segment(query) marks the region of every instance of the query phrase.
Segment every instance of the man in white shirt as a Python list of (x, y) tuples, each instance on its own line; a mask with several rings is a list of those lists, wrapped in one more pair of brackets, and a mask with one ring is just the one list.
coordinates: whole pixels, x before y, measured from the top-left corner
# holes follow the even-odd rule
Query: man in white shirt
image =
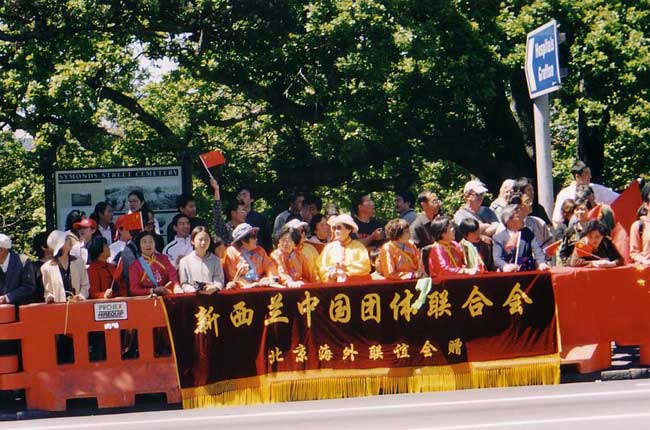
[(591, 172), (589, 167), (582, 161), (578, 160), (571, 169), (575, 179), (571, 184), (560, 191), (557, 196), (554, 207), (552, 217), (553, 225), (557, 227), (562, 221), (561, 207), (565, 200), (575, 198), (576, 188), (577, 185), (590, 185), (594, 192), (596, 203), (602, 203), (610, 205), (618, 198), (619, 194), (604, 186), (591, 183)]
[(167, 256), (172, 264), (173, 264), (177, 269), (181, 258), (189, 254), (193, 251), (190, 235), (190, 219), (185, 215), (176, 216), (175, 224), (173, 224), (173, 228), (176, 234), (174, 240), (168, 243), (163, 250), (163, 254)]

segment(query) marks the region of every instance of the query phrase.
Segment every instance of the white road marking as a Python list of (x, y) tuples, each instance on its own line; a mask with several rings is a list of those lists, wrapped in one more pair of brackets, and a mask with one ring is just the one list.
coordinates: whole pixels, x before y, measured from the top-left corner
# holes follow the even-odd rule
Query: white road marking
[[(263, 412), (247, 414), (224, 414), (183, 417), (176, 417), (122, 421), (106, 421), (74, 424), (72, 423), (48, 425), (44, 422), (41, 426), (19, 427), (23, 430), (52, 429), (79, 429), (86, 428), (132, 426), (150, 424), (159, 424), (182, 423), (202, 421), (224, 421), (255, 418), (270, 418), (314, 414), (353, 413), (402, 409), (425, 408), (448, 406), (456, 406), (505, 403), (512, 402), (522, 402), (544, 400), (558, 400), (603, 397), (620, 396), (631, 394), (650, 394), (650, 389), (637, 389), (635, 390), (624, 390), (584, 393), (527, 396), (469, 400), (430, 402), (426, 402), (407, 404), (380, 405), (314, 409)], [(469, 427), (449, 427), (449, 429), (473, 428)]]
[(453, 426), (431, 427), (426, 427), (412, 428), (409, 430), (461, 430), (478, 429), (511, 427), (512, 426), (522, 426), (538, 424), (554, 424), (574, 422), (594, 421), (605, 420), (616, 420), (646, 417), (650, 417), (650, 413), (638, 413), (634, 414), (601, 415), (589, 416), (581, 416), (533, 420), (506, 421), (500, 422), (480, 424), (473, 424)]

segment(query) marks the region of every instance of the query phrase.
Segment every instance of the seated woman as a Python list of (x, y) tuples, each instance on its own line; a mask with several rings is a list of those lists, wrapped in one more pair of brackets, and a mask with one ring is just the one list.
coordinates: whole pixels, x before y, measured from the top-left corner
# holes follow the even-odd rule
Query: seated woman
[(228, 281), (227, 288), (251, 288), (261, 286), (269, 286), (277, 281), (277, 269), (274, 262), (270, 258), (262, 247), (258, 245), (257, 234), (260, 228), (254, 227), (246, 223), (241, 223), (233, 230), (232, 235), (233, 240), (232, 245), (227, 248), (224, 260), (224, 268)]
[(278, 233), (277, 242), (278, 240), (277, 248), (271, 254), (271, 258), (275, 262), (280, 280), (282, 284), (290, 288), (295, 288), (300, 287), (306, 283), (314, 282), (314, 276), (310, 269), (309, 263), (304, 255), (298, 251), (298, 247), (302, 239), (302, 234), (299, 230), (285, 226)]
[(379, 252), (377, 271), (386, 279), (394, 280), (405, 279), (413, 279), (418, 277), (423, 271), (419, 250), (410, 241), (411, 236), (409, 223), (405, 220), (400, 218), (389, 221), (384, 228), (389, 241), (382, 246)]
[(448, 275), (453, 274), (468, 274), (473, 275), (478, 272), (478, 268), (467, 268), (465, 258), (463, 252), (459, 244), (454, 241), (455, 234), (453, 222), (447, 217), (442, 216), (435, 219), (431, 224), (431, 233), (434, 241), (429, 254), (429, 273), (431, 277)]
[(107, 261), (110, 255), (110, 250), (106, 239), (102, 236), (94, 236), (88, 245), (88, 251), (90, 262), (88, 269), (88, 274), (90, 286), (90, 299), (102, 299), (121, 296), (126, 296), (126, 290), (122, 282), (122, 278), (119, 275), (115, 280), (115, 266)]
[(623, 264), (624, 260), (607, 235), (607, 227), (603, 221), (599, 220), (592, 220), (587, 222), (582, 231), (582, 236), (575, 246), (568, 265), (574, 267), (613, 267)]
[(152, 233), (148, 231), (143, 231), (137, 235), (134, 241), (140, 255), (129, 267), (129, 292), (131, 296), (147, 296), (151, 294), (162, 295), (183, 293), (183, 291), (180, 285), (177, 271), (166, 256), (157, 252), (154, 237)]
[(317, 249), (321, 251), (325, 244), (330, 241), (331, 231), (330, 227), (327, 222), (327, 217), (321, 214), (317, 214), (312, 217), (309, 225), (311, 233), (312, 233), (308, 240), (311, 243), (317, 245)]
[(638, 220), (633, 223), (630, 230), (630, 256), (634, 262), (646, 265), (650, 265), (650, 184), (646, 184), (643, 189), (641, 194), (642, 198), (642, 205), (638, 213)]
[(566, 199), (561, 206), (561, 211), (562, 221), (557, 224), (553, 232), (554, 240), (562, 240), (565, 236), (567, 230), (574, 213), (575, 203), (575, 199)]
[(220, 260), (210, 249), (213, 241), (211, 236), (205, 227), (201, 226), (197, 226), (193, 230), (190, 237), (194, 250), (189, 254), (181, 259), (179, 265), (179, 275), (182, 288), (185, 293), (200, 292), (211, 294), (221, 289), (225, 286), (224, 273)]
[(327, 244), (324, 248), (320, 256), (318, 263), (318, 269), (320, 280), (324, 282), (345, 282), (351, 280), (369, 280), (371, 269), (370, 259), (366, 248), (359, 240), (354, 240), (350, 237), (351, 233), (358, 233), (358, 227), (350, 215), (346, 214), (341, 214), (330, 218), (327, 223), (332, 227), (333, 235), (333, 241)]
[(507, 205), (502, 212), (502, 221), (505, 225), (506, 229), (496, 234), (493, 238), (493, 257), (496, 268), (504, 272), (527, 271), (538, 269), (546, 271), (549, 267), (546, 262), (546, 258), (544, 253), (537, 241), (534, 234), (529, 228), (525, 226), (517, 205)]
[(562, 243), (560, 247), (559, 255), (562, 263), (566, 266), (573, 252), (575, 244), (577, 243), (585, 226), (589, 220), (589, 201), (585, 199), (577, 199), (575, 203), (573, 211), (573, 223), (566, 229), (562, 238)]
[(89, 296), (89, 284), (88, 275), (84, 261), (69, 254), (73, 246), (74, 237), (71, 233), (55, 230), (47, 237), (47, 246), (51, 249), (54, 256), (51, 260), (44, 263), (41, 267), (41, 271), (44, 290), (44, 298), (46, 303), (61, 302), (66, 302), (66, 296), (70, 296), (72, 300), (86, 300)]

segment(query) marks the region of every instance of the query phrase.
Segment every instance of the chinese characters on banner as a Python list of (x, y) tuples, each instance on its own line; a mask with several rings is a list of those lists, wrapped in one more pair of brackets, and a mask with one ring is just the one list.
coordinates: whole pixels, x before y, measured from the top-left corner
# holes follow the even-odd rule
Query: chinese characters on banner
[(194, 388), (226, 381), (235, 381), (274, 373), (326, 369), (363, 369), (442, 366), (460, 363), (539, 356), (557, 353), (555, 307), (550, 273), (521, 274), (450, 279), (432, 287), (420, 309), (411, 307), (420, 294), (412, 281), (405, 282), (339, 286), (318, 286), (296, 289), (261, 289), (253, 291), (225, 291), (215, 295), (164, 296), (182, 388)]

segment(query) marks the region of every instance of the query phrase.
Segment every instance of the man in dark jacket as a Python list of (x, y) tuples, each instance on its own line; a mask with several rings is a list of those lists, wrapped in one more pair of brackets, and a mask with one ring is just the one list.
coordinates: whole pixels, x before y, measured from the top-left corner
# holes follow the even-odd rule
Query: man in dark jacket
[(11, 239), (4, 234), (0, 234), (0, 304), (14, 304), (18, 305), (28, 303), (32, 296), (35, 287), (34, 274), (31, 266), (31, 262), (23, 255), (19, 255), (11, 251), (12, 245)]

